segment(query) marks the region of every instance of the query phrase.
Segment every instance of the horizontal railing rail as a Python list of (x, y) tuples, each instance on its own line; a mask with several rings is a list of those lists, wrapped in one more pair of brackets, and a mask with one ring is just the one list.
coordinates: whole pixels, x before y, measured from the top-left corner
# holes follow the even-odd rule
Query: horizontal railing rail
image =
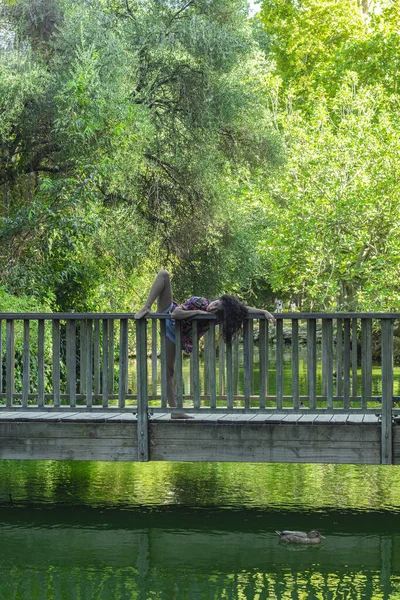
[[(0, 312), (0, 319), (4, 320), (9, 319), (30, 319), (61, 320), (72, 319), (76, 320), (85, 319), (99, 320), (104, 319), (134, 319), (134, 313), (109, 312), (87, 313), (66, 313), (62, 312), (46, 313), (28, 312), (24, 313), (4, 312)], [(380, 313), (382, 312), (332, 312), (328, 313), (318, 312), (305, 313), (295, 312), (288, 312), (284, 313), (273, 313), (276, 320), (302, 320), (315, 319), (319, 320), (328, 318), (335, 319), (358, 319), (362, 318), (373, 319), (400, 319), (400, 312)], [(171, 317), (163, 313), (158, 313), (154, 312), (146, 315), (146, 320), (163, 320)], [(199, 315), (194, 318), (197, 320), (209, 320), (215, 318), (212, 314), (208, 315)], [(253, 313), (247, 316), (249, 320), (259, 320), (260, 316)]]

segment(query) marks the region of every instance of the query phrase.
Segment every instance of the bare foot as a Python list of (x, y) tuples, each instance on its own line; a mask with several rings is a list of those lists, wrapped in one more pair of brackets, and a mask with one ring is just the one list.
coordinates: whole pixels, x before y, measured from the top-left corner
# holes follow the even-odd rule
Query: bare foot
[(149, 313), (150, 313), (150, 308), (149, 308), (145, 306), (137, 312), (134, 316), (135, 319), (140, 319), (144, 317)]
[(195, 417), (193, 416), (188, 414), (182, 413), (171, 413), (171, 419), (192, 419)]

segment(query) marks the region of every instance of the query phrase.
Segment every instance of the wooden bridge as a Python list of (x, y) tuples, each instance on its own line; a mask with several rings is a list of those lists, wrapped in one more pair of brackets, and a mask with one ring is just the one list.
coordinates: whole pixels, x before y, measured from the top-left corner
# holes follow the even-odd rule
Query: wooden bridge
[[(175, 370), (177, 408), (167, 407), (165, 354), (166, 350), (165, 315), (151, 314), (148, 319), (135, 321), (132, 314), (35, 313), (23, 314), (0, 313), (0, 459), (32, 459), (146, 461), (150, 460), (280, 462), (308, 462), (390, 464), (400, 464), (400, 440), (394, 384), (398, 385), (393, 368), (393, 326), (400, 313), (295, 313), (277, 314), (275, 327), (253, 315), (246, 321), (242, 339), (225, 346), (213, 321), (202, 343), (198, 341), (197, 322), (205, 317), (193, 319), (194, 350), (189, 360), (177, 351)], [(379, 340), (381, 357), (378, 376), (373, 379), (372, 342)], [(171, 413), (183, 410), (195, 418), (182, 420), (171, 419)], [(300, 361), (300, 337), (306, 341), (306, 365)], [(255, 383), (255, 361), (259, 366), (259, 384)], [(179, 348), (180, 324), (177, 320), (176, 339)], [(289, 384), (284, 376), (284, 368), (290, 371)], [(285, 338), (290, 338), (290, 349), (285, 348)], [(199, 363), (204, 352), (204, 367)]]

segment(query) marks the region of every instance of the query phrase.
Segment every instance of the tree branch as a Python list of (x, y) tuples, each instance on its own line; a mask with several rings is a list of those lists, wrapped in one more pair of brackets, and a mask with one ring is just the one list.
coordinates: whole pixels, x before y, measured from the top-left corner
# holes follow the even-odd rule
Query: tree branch
[(178, 187), (182, 187), (181, 186), (183, 182), (178, 179), (176, 169), (171, 165), (153, 155), (149, 154), (144, 154), (144, 157), (159, 166)]
[(106, 200), (116, 200), (122, 203), (130, 205), (134, 205), (140, 214), (147, 220), (154, 223), (160, 223), (167, 227), (168, 222), (160, 217), (150, 213), (146, 213), (141, 207), (132, 200), (120, 194), (110, 194), (105, 191), (104, 187), (98, 187), (99, 190), (103, 195)]
[(53, 173), (54, 174), (59, 174), (62, 169), (59, 167), (53, 167), (39, 166), (41, 165), (33, 167), (30, 172), (36, 172), (36, 171)]
[(178, 15), (185, 11), (187, 9), (192, 5), (194, 5), (196, 0), (189, 0), (186, 4), (173, 15), (171, 21), (178, 17)]

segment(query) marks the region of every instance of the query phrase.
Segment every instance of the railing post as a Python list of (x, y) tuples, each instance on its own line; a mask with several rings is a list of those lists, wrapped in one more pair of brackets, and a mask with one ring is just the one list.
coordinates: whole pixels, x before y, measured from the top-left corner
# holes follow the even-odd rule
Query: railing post
[(251, 318), (248, 321), (248, 339), (249, 361), (249, 368), (250, 390), (251, 397), (254, 393), (254, 322)]
[(362, 408), (367, 408), (369, 399), (372, 394), (372, 318), (361, 318), (361, 360), (362, 382)]
[(357, 396), (357, 385), (358, 381), (357, 372), (358, 351), (357, 324), (357, 319), (353, 317), (352, 322), (352, 329), (351, 352), (351, 359), (352, 367), (351, 365), (352, 373), (352, 396), (355, 397)]
[(266, 405), (267, 385), (267, 381), (268, 373), (266, 367), (266, 358), (267, 354), (266, 339), (266, 319), (262, 318), (259, 322), (259, 398), (260, 396), (259, 405), (260, 409), (265, 409)]
[(86, 343), (85, 347), (86, 355), (86, 383), (85, 387), (86, 395), (86, 408), (92, 408), (93, 400), (93, 392), (92, 390), (93, 378), (92, 374), (93, 370), (93, 350), (92, 327), (92, 320), (87, 318), (86, 324), (86, 337), (85, 335)]
[(3, 325), (2, 327), (3, 322), (4, 321), (0, 320), (0, 393), (4, 392), (3, 391)]
[(381, 328), (382, 368), (382, 410), (381, 433), (381, 464), (392, 464), (392, 414), (393, 392), (393, 325), (391, 319), (381, 319)]
[(344, 356), (343, 367), (343, 386), (344, 408), (349, 410), (350, 406), (350, 376), (351, 354), (350, 344), (351, 338), (351, 324), (350, 319), (344, 319), (344, 343), (343, 352)]
[(69, 395), (69, 406), (75, 408), (76, 406), (76, 321), (72, 319), (68, 319), (66, 323), (66, 346), (67, 388), (67, 392)]
[(204, 387), (204, 396), (208, 396), (210, 392), (209, 379), (209, 345), (208, 340), (209, 336), (209, 332), (207, 331), (204, 336), (203, 355), (203, 365)]
[(162, 408), (167, 408), (167, 381), (166, 358), (166, 322), (163, 318), (160, 322), (160, 350), (161, 372), (161, 404)]
[(11, 407), (13, 403), (14, 386), (15, 378), (15, 352), (14, 329), (14, 319), (7, 319), (6, 322), (6, 404), (7, 408)]
[(249, 320), (245, 319), (243, 327), (244, 335), (244, 391), (244, 408), (249, 410), (250, 406), (250, 397), (251, 393), (250, 376), (251, 378), (250, 369), (250, 355), (249, 332)]
[(309, 401), (309, 408), (314, 409), (316, 408), (316, 318), (310, 318), (307, 323), (307, 377)]
[(152, 334), (151, 345), (151, 361), (152, 369), (151, 367), (152, 387), (152, 396), (157, 396), (157, 320), (153, 318), (151, 325)]
[(233, 408), (233, 358), (232, 345), (232, 341), (226, 345), (226, 361), (227, 383), (226, 387), (227, 395), (227, 409), (230, 410)]
[(235, 335), (235, 337), (233, 340), (233, 394), (238, 396), (239, 390), (239, 335)]
[(102, 405), (103, 409), (108, 407), (108, 374), (109, 358), (108, 354), (109, 350), (109, 323), (108, 319), (103, 319), (102, 330), (103, 337), (102, 342)]
[(216, 408), (216, 359), (215, 336), (215, 323), (211, 322), (209, 329), (208, 337), (209, 349), (208, 355), (209, 359), (209, 381), (210, 403), (210, 408), (212, 409)]
[(221, 330), (219, 327), (219, 339), (218, 337), (219, 344), (218, 349), (219, 371), (219, 395), (225, 395), (225, 354), (226, 352), (225, 343), (221, 334)]
[(192, 361), (192, 379), (193, 383), (192, 387), (193, 399), (193, 405), (195, 409), (200, 409), (200, 382), (199, 359), (198, 330), (198, 321), (194, 320), (193, 322), (192, 335), (193, 344)]
[(79, 390), (81, 394), (86, 394), (86, 387), (87, 357), (87, 351), (86, 347), (87, 339), (87, 323), (86, 319), (81, 319), (80, 324), (80, 383)]
[(44, 397), (45, 389), (44, 358), (44, 347), (45, 327), (45, 323), (44, 319), (38, 319), (38, 407), (43, 408), (45, 404), (45, 399)]
[(343, 319), (338, 317), (337, 321), (336, 342), (336, 392), (338, 397), (343, 397)]
[(100, 320), (95, 318), (94, 323), (94, 328), (93, 351), (93, 366), (94, 388), (94, 392), (97, 402), (99, 398), (101, 387), (101, 383), (100, 354)]
[(298, 321), (297, 319), (292, 319), (292, 385), (293, 409), (299, 409), (300, 405), (299, 394), (299, 338), (298, 334), (299, 330)]
[[(124, 408), (125, 406), (128, 378), (128, 319), (120, 319), (120, 335), (119, 358), (119, 377), (118, 400), (118, 408)], [(144, 351), (145, 360), (147, 360), (147, 349), (145, 346)], [(145, 327), (147, 322), (144, 320)]]
[(58, 408), (60, 405), (60, 322), (57, 318), (52, 321), (52, 375), (53, 397), (54, 407)]
[(322, 318), (322, 366), (323, 388), (323, 396), (326, 396), (327, 400), (327, 407), (332, 410), (333, 406), (333, 323), (332, 319), (326, 318)]
[(283, 319), (278, 319), (276, 322), (276, 408), (281, 411), (283, 407), (283, 394), (284, 390), (283, 388), (284, 384), (283, 377)]
[(140, 319), (136, 321), (136, 346), (137, 368), (137, 425), (138, 447), (138, 462), (149, 462), (148, 416), (148, 393), (147, 370), (147, 324), (146, 319)]
[(30, 323), (29, 319), (24, 319), (24, 332), (23, 355), (23, 379), (22, 402), (22, 407), (26, 408), (28, 406), (28, 402), (30, 387)]
[(114, 334), (114, 319), (110, 318), (108, 322), (108, 392), (110, 396), (114, 394)]

